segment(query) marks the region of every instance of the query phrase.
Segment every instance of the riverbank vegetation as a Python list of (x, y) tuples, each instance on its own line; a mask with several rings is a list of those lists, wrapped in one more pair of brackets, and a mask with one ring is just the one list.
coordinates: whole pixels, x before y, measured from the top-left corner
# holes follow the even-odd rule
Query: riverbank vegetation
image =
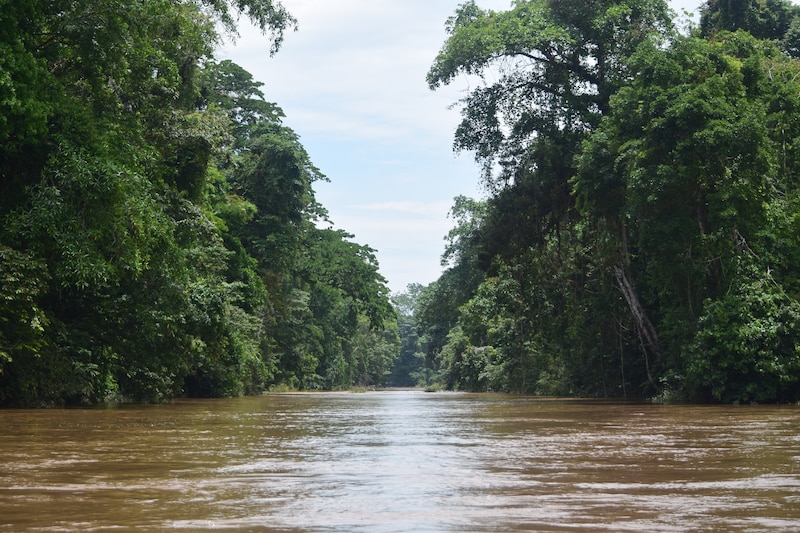
[(226, 396), (258, 392), (271, 384), (310, 389), (372, 385), (386, 374), (400, 343), (387, 290), (372, 249), (352, 241), (352, 236), (334, 227), (314, 197), (313, 185), (325, 176), (314, 166), (295, 133), (282, 124), (282, 109), (264, 99), (259, 83), (235, 63), (213, 59), (220, 32), (235, 32), (234, 20), (244, 15), (269, 35), (273, 54), (296, 22), (280, 3), (269, 0), (127, 0), (80, 2), (0, 1), (0, 405), (58, 405), (109, 400), (160, 401), (177, 395)]
[(488, 193), (484, 201), (458, 197), (452, 209), (454, 223), (443, 258), (447, 270), (419, 296), (415, 318), (435, 380), (449, 388), (608, 397), (657, 397), (663, 400), (744, 402), (800, 401), (800, 60), (800, 8), (785, 0), (710, 0), (703, 5), (699, 24), (679, 32), (665, 1), (653, 0), (584, 1), (515, 1), (508, 11), (490, 12), (467, 0), (447, 23), (448, 36), (427, 78), (432, 90), (465, 75), (482, 77), (460, 103), (463, 119), (455, 134), (455, 149), (474, 152)]
[(446, 23), (447, 37), (427, 76), (431, 90), (468, 76), (479, 79), (460, 103), (463, 119), (455, 134), (455, 149), (475, 154), (487, 192), (484, 199), (455, 198), (441, 277), (427, 287), (414, 285), (391, 301), (373, 250), (332, 224), (312, 187), (325, 177), (250, 74), (234, 63), (214, 59), (214, 46), (244, 15), (269, 35), (273, 54), (297, 21), (274, 0), (98, 0), (91, 2), (0, 1), (0, 405), (65, 405), (117, 400), (162, 401), (175, 396), (231, 396), (267, 390), (340, 389), (389, 385), (550, 395), (734, 402), (799, 401), (800, 391), (800, 8), (785, 0), (708, 0), (698, 23), (676, 30), (676, 17), (663, 0), (516, 0), (507, 11), (490, 12), (467, 0)]

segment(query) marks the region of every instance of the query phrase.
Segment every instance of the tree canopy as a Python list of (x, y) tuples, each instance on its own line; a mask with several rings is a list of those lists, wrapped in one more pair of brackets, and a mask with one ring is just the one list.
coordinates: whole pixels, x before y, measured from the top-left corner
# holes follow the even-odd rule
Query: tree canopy
[[(481, 10), (474, 1), (462, 4), (446, 25), (449, 36), (427, 75), (432, 89), (452, 81), (458, 73), (487, 77), (461, 101), (463, 120), (455, 133), (455, 148), (474, 151), (483, 168), (489, 194), (484, 207), (460, 220), (445, 255), (453, 261), (447, 271), (420, 296), (419, 328), (430, 336), (429, 359), (443, 386), (476, 390), (511, 390), (531, 393), (721, 401), (797, 401), (800, 396), (800, 350), (797, 345), (798, 273), (798, 211), (796, 74), (799, 68), (791, 42), (798, 9), (787, 2), (706, 2), (700, 26), (681, 36), (674, 29), (666, 2), (614, 0), (584, 3), (519, 0), (503, 13)], [(456, 209), (470, 203), (457, 198)]]
[(516, 0), (504, 12), (481, 9), (475, 0), (462, 3), (445, 25), (447, 36), (426, 77), (432, 90), (469, 75), (479, 80), (459, 103), (463, 118), (455, 132), (454, 149), (474, 152), (487, 190), (484, 200), (456, 197), (439, 280), (390, 298), (373, 249), (334, 225), (314, 195), (314, 184), (326, 179), (263, 86), (237, 64), (213, 57), (221, 33), (235, 34), (238, 17), (246, 17), (267, 35), (271, 54), (298, 23), (279, 1), (268, 0), (101, 0), (91, 3), (0, 0), (0, 406), (85, 404), (114, 400), (163, 401), (175, 396), (235, 396), (275, 388), (332, 389), (386, 384), (597, 397), (656, 398), (662, 401), (800, 402), (800, 73), (800, 8), (785, 0), (706, 1), (698, 25), (681, 35), (664, 0)]
[[(75, 3), (3, 0), (0, 4), (0, 307), (0, 405), (56, 405), (121, 400), (161, 401), (177, 395), (226, 396), (257, 392), (271, 386), (338, 388), (383, 381), (400, 346), (387, 290), (372, 249), (355, 243), (345, 231), (319, 228), (332, 225), (314, 196), (313, 183), (324, 178), (292, 130), (282, 124), (282, 109), (264, 99), (261, 84), (237, 64), (213, 59), (219, 31), (235, 32), (236, 18), (246, 16), (271, 38), (271, 52), (277, 52), (284, 34), (297, 24), (281, 3), (265, 0), (133, 1)], [(364, 351), (369, 342), (382, 348)]]

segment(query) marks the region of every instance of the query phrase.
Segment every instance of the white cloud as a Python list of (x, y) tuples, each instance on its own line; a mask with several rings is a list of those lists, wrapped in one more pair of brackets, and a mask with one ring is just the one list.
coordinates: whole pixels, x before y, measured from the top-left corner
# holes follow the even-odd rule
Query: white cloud
[(408, 214), (438, 218), (442, 210), (448, 210), (450, 206), (450, 202), (430, 202), (392, 201), (353, 206), (354, 209), (365, 211), (377, 211), (382, 213), (391, 212), (398, 214)]
[(302, 133), (341, 134), (369, 139), (375, 123), (381, 123), (384, 131), (397, 131), (410, 141), (426, 135), (449, 141), (459, 115), (446, 107), (460, 96), (457, 90), (429, 91), (424, 77), (445, 38), (444, 21), (455, 9), (456, 3), (438, 2), (432, 7), (430, 0), (346, 0), (326, 2), (303, 0), (287, 0), (283, 3), (299, 20), (300, 30), (287, 36), (282, 50), (273, 58), (267, 57), (265, 39), (252, 28), (243, 29), (241, 38), (234, 49), (224, 51), (266, 84), (265, 93), (287, 111), (288, 122)]
[(411, 283), (420, 283), (427, 284), (435, 280), (442, 271), (439, 258), (444, 245), (443, 236), (450, 228), (443, 216), (437, 217), (431, 212), (425, 212), (420, 216), (415, 216), (413, 207), (410, 214), (402, 210), (382, 211), (373, 206), (369, 209), (357, 210), (357, 214), (347, 214), (337, 221), (337, 225), (346, 228), (358, 228), (354, 233), (356, 242), (370, 244), (373, 248), (375, 242), (382, 242), (376, 253), (380, 266), (380, 272), (387, 278), (391, 292), (401, 292)]

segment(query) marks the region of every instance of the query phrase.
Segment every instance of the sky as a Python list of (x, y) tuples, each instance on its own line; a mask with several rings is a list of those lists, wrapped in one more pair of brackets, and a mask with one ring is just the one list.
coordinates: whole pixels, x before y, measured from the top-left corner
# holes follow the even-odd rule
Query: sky
[[(216, 54), (219, 59), (230, 59), (250, 72), (263, 85), (266, 100), (277, 103), (285, 112), (284, 124), (296, 131), (315, 166), (330, 180), (314, 184), (316, 199), (326, 208), (335, 227), (354, 235), (352, 241), (375, 248), (381, 272), (393, 294), (403, 292), (410, 283), (430, 284), (440, 276), (444, 238), (455, 222), (447, 216), (455, 196), (486, 197), (480, 181), (480, 169), (470, 153), (453, 153), (453, 136), (460, 119), (460, 107), (453, 107), (475, 82), (461, 77), (442, 89), (430, 91), (424, 77), (446, 38), (444, 24), (462, 0), (282, 0), (283, 5), (299, 20), (298, 31), (288, 33), (278, 54), (270, 56), (268, 39), (241, 19), (238, 39), (225, 41)], [(671, 0), (670, 5), (676, 11), (697, 9), (702, 0)], [(477, 0), (484, 9), (508, 10), (511, 0)]]

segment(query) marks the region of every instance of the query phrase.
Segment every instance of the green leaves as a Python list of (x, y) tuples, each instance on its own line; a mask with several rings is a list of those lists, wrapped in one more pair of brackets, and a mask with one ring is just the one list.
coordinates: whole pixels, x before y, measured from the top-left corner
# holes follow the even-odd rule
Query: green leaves
[(46, 342), (45, 329), (49, 321), (41, 307), (41, 300), (46, 290), (47, 276), (44, 263), (29, 254), (25, 254), (5, 246), (0, 246), (0, 376), (4, 373), (5, 367), (17, 358), (25, 358), (38, 357)]
[(270, 34), (272, 41), (271, 53), (276, 53), (283, 41), (284, 34), (288, 29), (297, 29), (297, 21), (286, 9), (281, 2), (270, 0), (198, 0), (199, 3), (212, 9), (229, 32), (235, 33), (236, 27), (237, 15), (242, 14), (246, 15), (253, 24), (260, 28), (262, 32)]
[[(711, 42), (689, 38), (679, 40), (667, 51), (644, 47), (631, 59), (639, 72), (632, 84), (612, 97), (613, 114), (605, 119), (599, 131), (584, 144), (581, 171), (572, 182), (587, 213), (628, 222), (636, 255), (646, 266), (639, 275), (645, 281), (646, 293), (661, 318), (661, 337), (673, 355), (677, 374), (685, 373), (680, 361), (688, 349), (694, 362), (705, 361), (704, 371), (693, 365), (693, 383), (683, 384), (699, 395), (712, 388), (715, 400), (761, 401), (783, 397), (778, 388), (758, 385), (761, 365), (776, 356), (777, 345), (753, 350), (754, 346), (775, 343), (775, 327), (791, 327), (785, 311), (767, 311), (753, 300), (757, 292), (735, 292), (735, 288), (753, 287), (748, 271), (738, 267), (743, 249), (756, 258), (764, 271), (772, 264), (787, 264), (779, 255), (765, 258), (762, 237), (773, 235), (783, 224), (767, 217), (769, 204), (784, 201), (774, 188), (786, 191), (795, 187), (777, 172), (780, 155), (776, 141), (786, 134), (773, 125), (786, 122), (786, 115), (770, 120), (771, 95), (782, 93), (783, 78), (770, 75), (767, 90), (763, 70), (774, 68), (775, 49), (741, 32)], [(778, 307), (792, 309), (797, 296), (783, 293), (787, 299)], [(758, 315), (782, 316), (769, 327)], [(615, 187), (617, 200), (608, 201), (607, 185)], [(740, 368), (732, 374), (726, 370), (735, 359)], [(712, 381), (696, 380), (699, 375), (716, 376)], [(762, 309), (753, 314), (753, 304)]]
[[(623, 60), (652, 35), (669, 31), (670, 25), (666, 3), (659, 1), (641, 1), (583, 3), (533, 1), (515, 2), (509, 11), (498, 13), (480, 10), (473, 2), (465, 3), (448, 22), (449, 36), (428, 73), (427, 80), (432, 89), (449, 83), (459, 74), (482, 76), (490, 72), (497, 82), (478, 86), (462, 101), (464, 118), (456, 133), (455, 148), (475, 151), (477, 159), (484, 164), (486, 180), (494, 187), (511, 182), (517, 172), (527, 170), (525, 157), (539, 137), (560, 130), (585, 131), (596, 124), (599, 115), (607, 110), (608, 98), (625, 78)], [(492, 178), (493, 167), (498, 160), (501, 164), (500, 178)]]
[(709, 0), (702, 7), (701, 12), (700, 29), (704, 37), (712, 36), (715, 32), (744, 30), (759, 39), (778, 41), (782, 40), (792, 24), (800, 14), (800, 9), (787, 0), (746, 0), (742, 1), (720, 0)]
[[(497, 82), (481, 84), (463, 100), (463, 120), (456, 132), (456, 148), (474, 150), (491, 194), (472, 221), (459, 220), (446, 251), (451, 266), (421, 297), (420, 328), (430, 337), (429, 353), (452, 387), (485, 388), (487, 377), (513, 390), (613, 395), (655, 395), (722, 401), (797, 401), (798, 395), (797, 349), (794, 340), (800, 296), (796, 264), (800, 255), (797, 209), (799, 194), (798, 63), (786, 55), (796, 9), (783, 2), (708, 2), (703, 24), (718, 25), (703, 39), (673, 34), (664, 3), (643, 0), (596, 2), (516, 2), (508, 12), (492, 13), (466, 3), (449, 22), (450, 35), (428, 74), (431, 87), (450, 82), (456, 75), (492, 72)], [(767, 28), (780, 46), (734, 30), (746, 23), (757, 33)]]
[[(327, 214), (314, 198), (312, 182), (323, 178), (292, 130), (281, 125), (282, 110), (264, 100), (260, 87), (247, 72), (229, 61), (214, 62), (211, 54), (218, 38), (215, 22), (234, 32), (236, 16), (243, 14), (273, 37), (273, 53), (295, 21), (280, 3), (269, 0), (207, 0), (179, 3), (163, 0), (113, 0), (73, 4), (2, 0), (0, 12), (0, 305), (0, 404), (41, 405), (92, 403), (112, 399), (161, 402), (175, 395), (227, 396), (259, 392), (274, 379), (294, 380), (293, 385), (346, 387), (366, 371), (378, 382), (393, 357), (392, 312), (373, 249), (350, 242), (346, 233), (314, 227)], [(375, 347), (380, 356), (355, 352), (356, 342)], [(360, 331), (366, 322), (375, 330)]]
[(745, 254), (741, 256), (737, 281), (725, 295), (718, 299), (707, 303), (704, 314), (699, 321), (699, 329), (688, 351), (689, 364), (687, 377), (698, 394), (708, 394), (715, 400), (729, 402), (796, 401), (796, 385), (800, 379), (800, 346), (797, 341), (800, 330), (800, 302), (783, 291), (768, 271), (759, 270), (753, 259)]

